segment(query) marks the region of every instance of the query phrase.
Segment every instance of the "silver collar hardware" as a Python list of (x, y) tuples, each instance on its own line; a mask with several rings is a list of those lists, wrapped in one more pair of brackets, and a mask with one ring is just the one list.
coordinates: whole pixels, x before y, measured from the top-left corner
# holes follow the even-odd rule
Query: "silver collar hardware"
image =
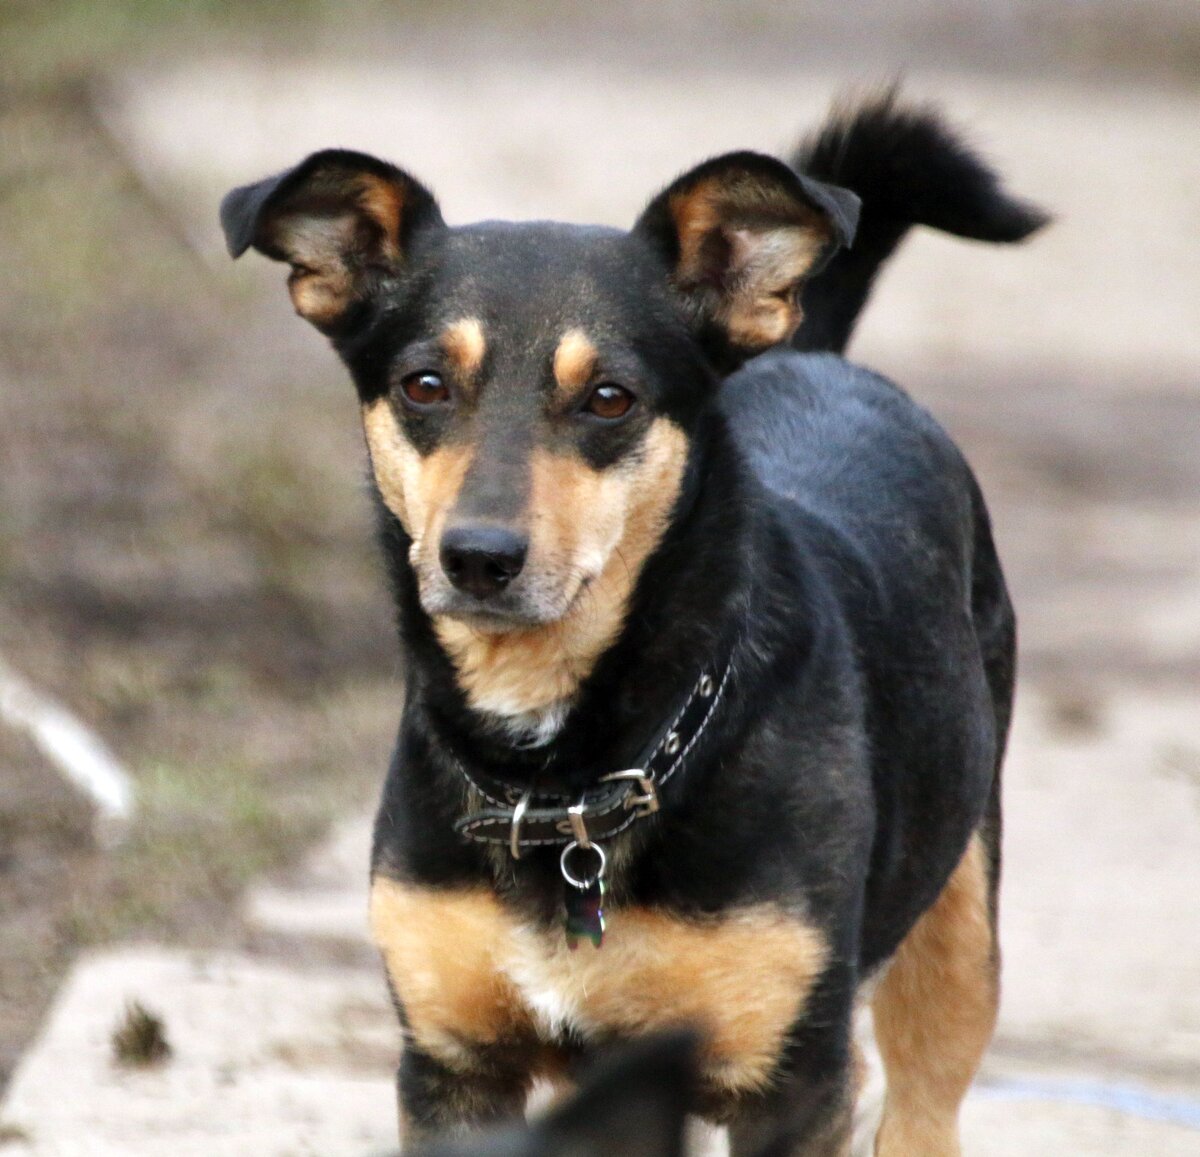
[(575, 844), (581, 848), (588, 849), (593, 846), (589, 836), (585, 820), (586, 802), (582, 799), (576, 804), (567, 809), (568, 820)]
[[(607, 858), (602, 846), (595, 843), (583, 844), (573, 840), (564, 847), (560, 857), (560, 870), (563, 880), (570, 886), (579, 890), (585, 890), (603, 879), (607, 863)], [(597, 858), (595, 870), (590, 876), (578, 877), (571, 872), (569, 865), (570, 857), (578, 849), (593, 851)]]
[(659, 810), (660, 803), (656, 786), (652, 777), (639, 767), (610, 773), (602, 777), (600, 782), (627, 781), (636, 782), (642, 794), (631, 793), (625, 796), (623, 807), (628, 810), (635, 810), (639, 819), (653, 814)]
[(474, 774), (456, 760), (459, 772), (485, 799), (485, 809), (462, 817), (454, 825), (459, 834), (470, 841), (506, 845), (514, 861), (522, 858), (522, 852), (530, 847), (571, 845), (587, 850), (600, 849), (600, 841), (607, 841), (641, 819), (660, 811), (663, 787), (679, 772), (707, 729), (731, 679), (732, 657), (716, 677), (708, 671), (702, 671), (681, 706), (638, 761), (640, 765), (599, 776), (594, 786), (573, 799), (562, 792), (518, 786), (482, 770)]
[(513, 808), (509, 844), (511, 856), (515, 860), (519, 860), (521, 855), (520, 832), (525, 813), (528, 809), (533, 793), (532, 785), (520, 795)]
[[(563, 901), (564, 931), (568, 950), (575, 951), (583, 940), (589, 941), (596, 950), (603, 945), (606, 924), (603, 906), (605, 893), (604, 875), (607, 861), (603, 846), (594, 842), (585, 847), (572, 840), (562, 851), (559, 863), (563, 884)], [(591, 874), (576, 875), (571, 863), (572, 854), (581, 855), (589, 851), (595, 859)]]

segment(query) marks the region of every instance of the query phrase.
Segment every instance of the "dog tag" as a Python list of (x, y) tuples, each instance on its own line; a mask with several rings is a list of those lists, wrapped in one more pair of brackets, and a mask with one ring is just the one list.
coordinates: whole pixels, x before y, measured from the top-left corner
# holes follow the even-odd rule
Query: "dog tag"
[[(595, 843), (583, 844), (573, 841), (565, 847), (560, 860), (561, 873), (564, 883), (565, 933), (568, 946), (572, 952), (576, 949), (581, 939), (589, 939), (596, 949), (601, 948), (605, 927), (603, 910), (604, 880), (606, 857), (603, 848)], [(591, 874), (576, 875), (572, 856), (589, 855), (596, 859)]]
[(595, 949), (599, 949), (602, 945), (605, 928), (603, 909), (604, 883), (602, 878), (598, 878), (582, 889), (569, 882), (564, 882), (566, 919), (565, 931), (568, 948), (574, 952), (582, 939), (590, 940)]

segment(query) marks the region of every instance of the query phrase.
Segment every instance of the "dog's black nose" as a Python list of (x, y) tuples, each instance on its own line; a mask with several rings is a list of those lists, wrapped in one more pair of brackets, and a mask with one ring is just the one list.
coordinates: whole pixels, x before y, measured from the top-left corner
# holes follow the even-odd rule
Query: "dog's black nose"
[(447, 528), (443, 533), (440, 551), (440, 561), (445, 573), (456, 588), (482, 600), (498, 594), (522, 571), (529, 546), (525, 537), (504, 528), (484, 525)]

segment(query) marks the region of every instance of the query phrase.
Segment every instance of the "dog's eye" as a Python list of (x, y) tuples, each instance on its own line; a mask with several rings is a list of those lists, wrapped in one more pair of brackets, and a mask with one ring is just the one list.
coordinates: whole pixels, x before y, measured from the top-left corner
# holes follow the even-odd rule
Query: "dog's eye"
[(636, 398), (629, 390), (613, 383), (601, 383), (594, 388), (583, 408), (585, 412), (606, 420), (616, 420), (627, 415), (636, 402)]
[(406, 401), (416, 408), (424, 408), (434, 406), (449, 400), (449, 391), (438, 374), (426, 371), (406, 375), (400, 382), (400, 390)]

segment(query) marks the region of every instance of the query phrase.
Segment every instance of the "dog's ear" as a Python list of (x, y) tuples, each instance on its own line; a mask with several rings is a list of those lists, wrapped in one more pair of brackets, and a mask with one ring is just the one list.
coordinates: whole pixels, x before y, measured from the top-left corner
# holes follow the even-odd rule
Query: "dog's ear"
[(628, 1157), (683, 1157), (685, 1121), (696, 1092), (698, 1036), (689, 1031), (682, 1030), (654, 1036), (614, 1051), (584, 1077), (579, 1092), (536, 1127), (546, 1153), (569, 1153), (576, 1157), (606, 1157), (612, 1153)]
[(291, 170), (231, 191), (221, 202), (220, 217), (229, 253), (236, 258), (252, 246), (270, 258), (291, 264), (288, 287), (297, 312), (326, 334), (336, 334), (353, 304), (364, 297), (376, 279), (399, 270), (417, 230), (444, 225), (433, 195), (404, 171), (368, 155), (344, 150), (327, 150), (313, 154)]
[(715, 338), (718, 351), (736, 362), (790, 337), (799, 323), (798, 289), (839, 247), (851, 245), (859, 214), (859, 198), (847, 190), (803, 176), (773, 157), (750, 152), (737, 152), (710, 159), (680, 177), (651, 202), (634, 227), (667, 261), (673, 285), (704, 338)]

